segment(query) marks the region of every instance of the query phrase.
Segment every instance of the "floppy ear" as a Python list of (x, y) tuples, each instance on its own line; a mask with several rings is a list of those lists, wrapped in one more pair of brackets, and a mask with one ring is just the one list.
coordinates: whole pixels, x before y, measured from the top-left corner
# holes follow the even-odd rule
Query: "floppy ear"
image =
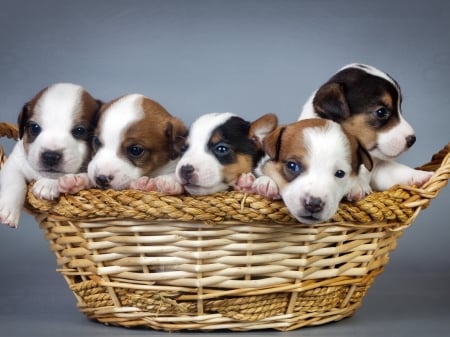
[(165, 132), (168, 138), (169, 150), (169, 159), (173, 160), (180, 156), (181, 152), (186, 140), (188, 130), (182, 121), (175, 117), (169, 122), (167, 122)]
[(263, 140), (263, 148), (265, 152), (270, 158), (271, 160), (278, 161), (279, 157), (280, 147), (281, 149), (282, 138), (283, 132), (284, 134), (285, 127), (278, 127), (267, 135)]
[(257, 147), (261, 149), (263, 146), (263, 141), (266, 136), (276, 128), (278, 123), (278, 119), (276, 115), (272, 114), (266, 114), (251, 123), (249, 131), (249, 138), (253, 140), (256, 143)]
[(30, 115), (30, 102), (27, 102), (23, 107), (20, 113), (19, 112), (18, 121), (19, 135), (19, 139), (22, 139), (24, 135), (25, 131), (26, 124), (29, 119)]
[(330, 119), (338, 123), (350, 116), (350, 112), (345, 95), (343, 86), (339, 83), (335, 82), (329, 82), (320, 87), (315, 94), (313, 101), (313, 106), (315, 110), (319, 116), (326, 119)]
[(360, 143), (358, 140), (358, 146), (357, 151), (358, 161), (360, 165), (363, 164), (370, 172), (373, 168), (373, 161), (370, 154), (369, 153)]

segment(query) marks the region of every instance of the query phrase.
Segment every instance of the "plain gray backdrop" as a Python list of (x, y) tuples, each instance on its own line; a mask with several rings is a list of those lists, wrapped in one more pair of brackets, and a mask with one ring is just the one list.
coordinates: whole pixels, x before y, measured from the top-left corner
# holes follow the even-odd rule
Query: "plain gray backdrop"
[[(398, 160), (414, 167), (427, 162), (431, 156), (450, 141), (450, 2), (445, 0), (409, 1), (382, 0), (370, 1), (348, 0), (270, 1), (234, 0), (218, 1), (122, 1), (0, 0), (0, 107), (2, 121), (15, 122), (22, 105), (39, 90), (52, 83), (63, 81), (81, 84), (96, 97), (106, 101), (123, 94), (137, 92), (152, 97), (189, 124), (201, 114), (213, 111), (232, 111), (250, 120), (269, 112), (277, 113), (282, 124), (296, 120), (304, 102), (313, 91), (343, 65), (354, 62), (368, 63), (387, 71), (401, 84), (404, 96), (403, 111), (416, 131), (418, 142)], [(376, 279), (355, 316), (332, 324), (285, 333), (289, 336), (450, 336), (450, 191), (447, 187), (404, 233), (383, 274)], [(0, 327), (2, 336), (129, 336), (166, 335), (166, 332), (108, 327), (88, 320), (78, 312), (73, 295), (57, 272), (55, 259), (33, 217), (25, 214), (17, 230), (0, 227)], [(1, 143), (9, 152), (14, 142), (2, 139)], [(256, 330), (245, 335), (262, 334)], [(264, 334), (281, 334), (264, 330)]]

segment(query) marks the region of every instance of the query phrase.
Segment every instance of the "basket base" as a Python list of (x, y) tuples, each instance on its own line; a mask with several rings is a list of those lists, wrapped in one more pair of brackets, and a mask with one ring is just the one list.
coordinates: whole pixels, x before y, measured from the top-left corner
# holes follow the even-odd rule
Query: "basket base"
[(309, 326), (320, 325), (336, 321), (352, 316), (361, 304), (362, 300), (377, 274), (381, 273), (382, 268), (358, 280), (340, 277), (322, 281), (327, 285), (300, 292), (293, 291), (272, 293), (254, 296), (225, 297), (217, 299), (199, 301), (179, 299), (179, 294), (175, 292), (132, 289), (118, 285), (115, 289), (115, 295), (120, 302), (120, 306), (116, 305), (109, 292), (110, 288), (92, 280), (79, 282), (71, 285), (72, 290), (78, 299), (78, 307), (88, 318), (104, 324), (131, 328), (135, 327), (169, 331), (190, 330), (219, 330), (224, 329), (236, 331), (244, 331), (260, 329), (273, 329), (281, 331), (287, 331)]

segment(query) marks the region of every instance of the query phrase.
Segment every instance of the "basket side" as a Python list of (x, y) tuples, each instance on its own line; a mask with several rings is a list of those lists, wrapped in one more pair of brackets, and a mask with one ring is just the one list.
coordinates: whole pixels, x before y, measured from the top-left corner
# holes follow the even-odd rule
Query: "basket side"
[(130, 327), (141, 326), (170, 331), (179, 330), (214, 330), (218, 329), (247, 330), (272, 328), (283, 331), (340, 320), (353, 314), (377, 275), (382, 271), (401, 233), (379, 228), (318, 227), (314, 228), (300, 224), (290, 226), (262, 223), (246, 224), (235, 222), (208, 225), (200, 222), (156, 221), (79, 221), (44, 220), (41, 225), (57, 258), (59, 269), (75, 296), (80, 310), (89, 317), (104, 323)]

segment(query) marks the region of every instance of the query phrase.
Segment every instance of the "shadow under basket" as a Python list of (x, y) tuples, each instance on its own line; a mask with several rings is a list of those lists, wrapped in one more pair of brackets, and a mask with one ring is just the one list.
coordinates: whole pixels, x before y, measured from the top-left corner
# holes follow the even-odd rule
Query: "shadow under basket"
[[(229, 329), (234, 330), (275, 329), (284, 331), (341, 320), (353, 314), (377, 275), (381, 273), (402, 233), (448, 182), (450, 175), (450, 143), (421, 168), (436, 171), (430, 181), (422, 187), (396, 186), (387, 191), (374, 193), (359, 202), (342, 202), (335, 216), (328, 222), (315, 225), (305, 225), (294, 220), (283, 203), (237, 192), (229, 192), (199, 197), (173, 196), (129, 190), (119, 191), (90, 189), (72, 196), (64, 195), (57, 201), (38, 200), (29, 192), (26, 208), (35, 215), (56, 258), (58, 268), (75, 296), (79, 309), (88, 317), (103, 323), (128, 327), (146, 327), (168, 331)], [(0, 123), (0, 135), (16, 139), (17, 131), (13, 124)]]

